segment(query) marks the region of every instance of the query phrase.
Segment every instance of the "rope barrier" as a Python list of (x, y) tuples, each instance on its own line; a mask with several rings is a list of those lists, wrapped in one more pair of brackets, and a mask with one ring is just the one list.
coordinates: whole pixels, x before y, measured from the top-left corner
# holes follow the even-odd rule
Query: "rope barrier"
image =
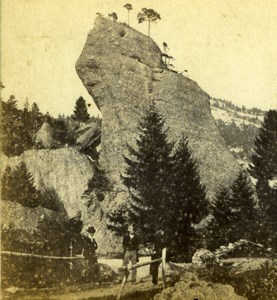
[(48, 259), (65, 260), (73, 260), (84, 259), (84, 257), (83, 256), (77, 257), (67, 257), (53, 256), (41, 255), (29, 253), (25, 253), (9, 251), (1, 251), (1, 255), (11, 255), (15, 256), (30, 257), (44, 258)]

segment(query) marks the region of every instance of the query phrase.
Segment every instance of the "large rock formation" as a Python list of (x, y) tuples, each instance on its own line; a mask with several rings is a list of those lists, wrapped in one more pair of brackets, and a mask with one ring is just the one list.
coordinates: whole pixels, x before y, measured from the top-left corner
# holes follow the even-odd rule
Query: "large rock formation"
[(93, 167), (90, 161), (85, 155), (81, 154), (74, 148), (62, 148), (53, 150), (45, 149), (25, 151), (21, 156), (6, 158), (2, 158), (3, 170), (7, 164), (12, 168), (18, 165), (21, 161), (25, 162), (34, 179), (35, 186), (40, 190), (49, 189), (54, 189), (64, 205), (69, 217), (75, 216), (79, 211), (86, 212), (85, 202), (82, 196), (86, 190), (88, 181), (93, 175)]
[(95, 27), (89, 34), (81, 55), (76, 64), (76, 70), (83, 83), (101, 111), (103, 116), (100, 161), (100, 165), (108, 171), (117, 191), (115, 199), (125, 198), (124, 189), (120, 180), (120, 173), (124, 172), (124, 164), (122, 154), (127, 154), (126, 143), (134, 146), (138, 122), (150, 101), (154, 100), (157, 107), (166, 120), (166, 124), (169, 128), (169, 136), (171, 140), (178, 140), (183, 132), (188, 138), (192, 152), (198, 163), (201, 179), (207, 188), (208, 196), (212, 196), (217, 190), (220, 185), (229, 185), (237, 173), (239, 167), (226, 145), (217, 128), (214, 120), (211, 115), (209, 101), (210, 97), (194, 81), (172, 71), (165, 67), (162, 60), (162, 52), (152, 39), (125, 25), (99, 17), (95, 21)]

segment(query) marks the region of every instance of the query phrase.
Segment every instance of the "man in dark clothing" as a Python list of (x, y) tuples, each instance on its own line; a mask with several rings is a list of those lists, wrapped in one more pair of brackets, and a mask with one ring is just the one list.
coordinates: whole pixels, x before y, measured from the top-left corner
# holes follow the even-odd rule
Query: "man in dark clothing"
[(96, 251), (98, 247), (98, 246), (94, 238), (93, 238), (95, 231), (94, 227), (89, 227), (85, 233), (82, 237), (83, 251), (83, 255), (87, 261), (89, 268), (88, 276), (88, 280), (93, 279), (93, 281), (97, 281), (101, 282), (100, 277), (100, 271), (99, 266), (97, 260)]
[[(139, 239), (137, 235), (135, 234), (134, 229), (131, 225), (128, 229), (128, 234), (124, 236), (123, 241), (124, 254), (123, 261), (123, 267), (127, 267), (127, 266), (130, 260), (132, 265), (136, 264), (139, 260), (138, 257), (139, 243)], [(132, 283), (136, 282), (136, 279), (137, 269), (133, 269), (132, 272)]]
[[(153, 241), (153, 252), (151, 256), (151, 260), (157, 259), (162, 257), (162, 250), (165, 246), (165, 242), (164, 231), (160, 230), (158, 230), (155, 235)], [(155, 262), (150, 265), (150, 273), (152, 276), (152, 283), (155, 285), (159, 284), (158, 283), (158, 274), (159, 266), (161, 262)]]

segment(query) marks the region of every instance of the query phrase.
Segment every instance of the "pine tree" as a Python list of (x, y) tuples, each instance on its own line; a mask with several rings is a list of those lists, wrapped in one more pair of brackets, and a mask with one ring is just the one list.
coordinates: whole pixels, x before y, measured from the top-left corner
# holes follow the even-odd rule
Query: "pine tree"
[(15, 199), (11, 200), (19, 203), (24, 206), (32, 207), (36, 207), (39, 206), (39, 196), (37, 191), (34, 185), (34, 180), (25, 163), (23, 162), (13, 171), (12, 175), (14, 180), (14, 183), (13, 187), (15, 195)]
[(131, 4), (127, 3), (123, 6), (123, 7), (127, 9), (128, 13), (128, 20), (127, 24), (129, 27), (129, 12), (133, 9)]
[(231, 190), (230, 204), (232, 211), (232, 234), (230, 237), (232, 241), (243, 238), (249, 240), (256, 240), (257, 230), (257, 211), (255, 207), (256, 205), (254, 197), (254, 191), (250, 185), (249, 179), (245, 171), (240, 171), (239, 175), (232, 185)]
[(150, 24), (156, 22), (157, 20), (161, 20), (161, 18), (159, 14), (154, 10), (152, 9), (143, 8), (142, 7), (141, 12), (138, 13), (137, 16), (138, 23), (143, 23), (141, 22), (147, 21), (148, 23), (148, 36), (150, 36)]
[(189, 148), (187, 139), (183, 135), (175, 151), (173, 166), (171, 172), (171, 191), (170, 202), (167, 208), (168, 222), (167, 227), (170, 232), (171, 239), (171, 245), (174, 250), (174, 255), (180, 257), (178, 259), (191, 258), (191, 250), (195, 244), (200, 241), (200, 237), (195, 229), (195, 225), (201, 221), (208, 213), (208, 202), (206, 198), (206, 193), (205, 188), (201, 183), (196, 163), (192, 157)]
[(230, 200), (230, 193), (228, 189), (224, 187), (221, 187), (216, 194), (210, 206), (210, 211), (212, 215), (212, 219), (209, 224), (207, 229), (208, 231), (208, 239), (209, 249), (214, 250), (218, 248), (222, 245), (227, 245), (230, 241), (231, 232), (232, 224), (232, 210)]
[(76, 101), (74, 112), (74, 118), (80, 122), (84, 122), (88, 121), (90, 117), (87, 110), (87, 107), (85, 99), (83, 97), (79, 97)]
[(32, 126), (31, 131), (32, 136), (39, 130), (44, 120), (42, 113), (40, 111), (38, 104), (35, 102), (34, 102), (31, 107), (31, 114), (30, 112), (31, 118), (31, 122)]
[(88, 190), (90, 193), (94, 191), (95, 195), (99, 201), (100, 201), (104, 200), (105, 194), (110, 188), (110, 182), (106, 175), (105, 171), (95, 168), (95, 172), (93, 176), (88, 182)]
[(21, 111), (17, 109), (17, 101), (14, 96), (10, 96), (7, 102), (2, 102), (2, 114), (1, 125), (2, 151), (8, 156), (20, 155), (23, 151), (31, 148), (32, 144), (31, 137), (27, 129), (24, 125), (22, 113)]
[(269, 110), (266, 114), (259, 134), (255, 141), (255, 151), (252, 157), (252, 161), (253, 165), (251, 169), (251, 174), (257, 179), (264, 179), (271, 180), (276, 175), (277, 165), (277, 110)]
[(146, 240), (152, 237), (155, 232), (159, 229), (164, 229), (168, 215), (166, 211), (169, 199), (170, 187), (169, 180), (172, 164), (171, 152), (174, 144), (169, 143), (167, 137), (167, 131), (164, 127), (164, 119), (158, 112), (153, 103), (146, 112), (140, 123), (138, 128), (139, 134), (136, 142), (137, 148), (128, 147), (130, 154), (130, 158), (124, 157), (127, 166), (126, 173), (122, 178), (124, 183), (128, 188), (131, 196), (129, 212), (132, 222), (139, 226), (142, 233)]
[(252, 157), (252, 161), (253, 165), (250, 169), (251, 175), (257, 180), (256, 189), (259, 200), (259, 205), (261, 212), (261, 216), (260, 220), (261, 226), (261, 241), (267, 245), (272, 247), (277, 251), (277, 238), (276, 234), (277, 230), (277, 199), (276, 195), (277, 193), (276, 188), (270, 186), (270, 181), (276, 179), (277, 173), (277, 110), (269, 110), (266, 114), (259, 134), (255, 141), (255, 151)]
[(1, 180), (1, 199), (4, 201), (14, 201), (16, 194), (14, 189), (14, 185), (16, 184), (13, 174), (13, 172), (10, 166), (7, 166), (2, 175)]

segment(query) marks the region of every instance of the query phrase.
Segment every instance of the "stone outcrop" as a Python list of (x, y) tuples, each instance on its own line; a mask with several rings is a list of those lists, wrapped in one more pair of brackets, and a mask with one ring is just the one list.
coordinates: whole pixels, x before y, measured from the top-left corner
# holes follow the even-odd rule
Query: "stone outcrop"
[(44, 122), (41, 127), (35, 135), (34, 138), (35, 144), (41, 148), (51, 149), (57, 147), (59, 144), (59, 142), (53, 139), (53, 128), (46, 122)]
[(93, 146), (97, 146), (96, 147), (100, 144), (101, 138), (101, 131), (100, 124), (97, 123), (93, 121), (90, 121), (85, 124), (76, 130), (77, 137), (76, 142), (76, 144), (80, 146), (81, 149), (86, 149)]
[(179, 139), (183, 132), (188, 138), (191, 150), (198, 164), (201, 179), (207, 188), (208, 196), (212, 197), (220, 185), (227, 186), (231, 184), (238, 171), (239, 167), (226, 145), (217, 128), (214, 120), (211, 115), (209, 101), (210, 97), (192, 80), (165, 67), (162, 60), (162, 52), (152, 39), (125, 25), (99, 17), (95, 21), (94, 27), (88, 36), (82, 52), (76, 64), (76, 70), (83, 83), (101, 111), (103, 119), (102, 126), (100, 165), (108, 172), (117, 192), (115, 197), (111, 199), (116, 202), (127, 197), (119, 177), (124, 171), (125, 167), (122, 154), (128, 154), (126, 143), (134, 147), (137, 134), (138, 121), (151, 101), (155, 101), (157, 108), (165, 118), (167, 127), (169, 127), (169, 138), (174, 141)]
[(54, 219), (57, 215), (57, 213), (51, 210), (42, 207), (30, 208), (19, 204), (15, 202), (5, 201), (1, 201), (1, 230), (11, 229), (16, 230), (24, 230), (29, 233), (33, 233), (36, 231), (39, 224), (44, 218), (50, 218)]
[(69, 217), (73, 217), (80, 211), (85, 211), (85, 202), (82, 198), (83, 193), (87, 190), (87, 181), (93, 176), (93, 167), (90, 161), (85, 155), (81, 154), (74, 148), (62, 148), (54, 150), (44, 149), (26, 151), (20, 156), (3, 159), (3, 169), (5, 169), (5, 165), (10, 165), (12, 168), (18, 165), (21, 161), (25, 162), (34, 179), (35, 186), (40, 190), (48, 189), (54, 189), (64, 205)]

